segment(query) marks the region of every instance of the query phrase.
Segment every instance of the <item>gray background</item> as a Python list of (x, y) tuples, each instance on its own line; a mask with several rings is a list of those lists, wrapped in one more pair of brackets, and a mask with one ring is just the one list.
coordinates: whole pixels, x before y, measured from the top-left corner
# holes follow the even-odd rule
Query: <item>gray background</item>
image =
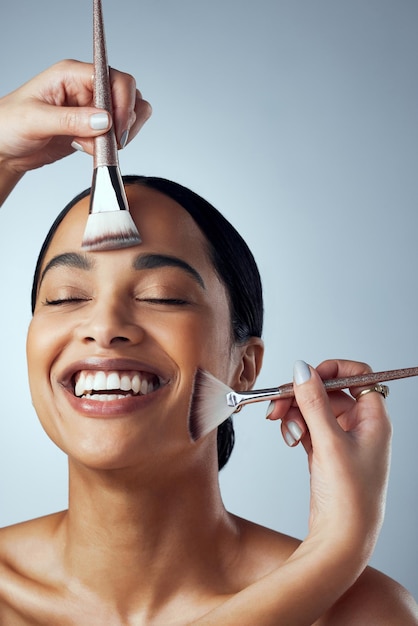
[[(293, 361), (299, 357), (313, 364), (334, 356), (368, 361), (376, 370), (418, 365), (416, 319), (417, 207), (418, 3), (414, 0), (211, 0), (118, 0), (103, 0), (110, 64), (135, 75), (145, 97), (153, 103), (154, 115), (137, 140), (120, 155), (123, 172), (162, 175), (186, 184), (209, 199), (235, 224), (253, 249), (263, 275), (266, 298), (266, 360), (258, 386), (270, 386), (290, 381)], [(32, 409), (27, 385), (24, 347), (29, 315), (29, 291), (36, 256), (46, 231), (60, 207), (91, 182), (91, 159), (78, 153), (65, 162), (28, 174), (0, 212), (1, 303), (0, 328), (2, 397), (0, 427), (0, 526), (66, 507), (66, 460), (44, 435)], [(236, 419), (237, 445), (229, 466), (220, 475), (225, 502), (233, 512), (300, 537), (306, 533), (308, 502), (308, 475), (303, 449), (287, 449), (276, 425), (265, 421), (265, 404), (245, 409)], [(85, 0), (21, 0), (3, 7), (0, 23), (0, 93), (6, 93), (61, 58), (91, 59), (91, 4)], [(417, 555), (417, 379), (392, 383), (389, 404), (394, 424), (394, 446), (385, 524), (372, 563), (403, 583), (418, 597)]]

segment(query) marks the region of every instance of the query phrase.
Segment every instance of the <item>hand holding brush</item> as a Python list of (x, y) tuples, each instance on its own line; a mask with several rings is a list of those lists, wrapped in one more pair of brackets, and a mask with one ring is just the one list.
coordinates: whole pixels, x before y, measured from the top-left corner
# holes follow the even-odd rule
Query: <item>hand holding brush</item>
[[(112, 122), (107, 112), (93, 105), (92, 64), (66, 59), (55, 64), (30, 80), (14, 91), (0, 98), (0, 206), (26, 172), (50, 164), (74, 153), (75, 148), (93, 155), (95, 137), (108, 131)], [(135, 80), (128, 74), (112, 69), (111, 73), (112, 95), (114, 107), (113, 127), (119, 133), (135, 120), (130, 127), (129, 140), (133, 139), (151, 114), (151, 108), (136, 88)]]
[(380, 392), (363, 394), (358, 402), (347, 394), (326, 392), (322, 375), (346, 380), (366, 374), (364, 364), (344, 361), (328, 361), (319, 366), (320, 373), (303, 362), (297, 362), (294, 373), (294, 384), (283, 409), (298, 412), (306, 423), (308, 431), (302, 442), (307, 453), (310, 476), (310, 506), (308, 530), (304, 539), (278, 567), (238, 594), (240, 598), (233, 597), (198, 623), (204, 626), (215, 623), (228, 624), (241, 623), (244, 618), (244, 624), (312, 624), (347, 591), (365, 570), (377, 539), (382, 522), (389, 467), (391, 427)]
[[(285, 398), (293, 398), (295, 394), (293, 382), (274, 388), (245, 391), (235, 391), (204, 370), (199, 369), (196, 373), (189, 419), (189, 429), (192, 440), (197, 440), (213, 430), (234, 413), (238, 411), (247, 404), (263, 401), (272, 401)], [(373, 384), (373, 390), (387, 396), (388, 388), (380, 383), (413, 376), (418, 376), (418, 367), (413, 367), (379, 372), (371, 372), (348, 376), (333, 378), (323, 381), (324, 388), (328, 392), (358, 387), (366, 387)]]

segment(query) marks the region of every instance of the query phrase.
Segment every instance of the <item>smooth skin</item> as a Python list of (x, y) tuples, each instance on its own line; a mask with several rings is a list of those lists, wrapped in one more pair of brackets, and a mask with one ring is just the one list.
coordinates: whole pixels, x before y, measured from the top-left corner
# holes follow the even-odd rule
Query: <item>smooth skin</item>
[[(157, 192), (139, 187), (127, 188), (132, 215), (144, 240), (142, 246), (118, 251), (86, 253), (79, 248), (88, 212), (88, 198), (81, 201), (71, 210), (60, 227), (43, 262), (44, 273), (28, 335), (27, 348), (31, 393), (40, 421), (52, 440), (69, 456), (69, 510), (0, 530), (0, 623), (4, 626), (67, 624), (76, 626), (131, 625), (244, 625), (379, 624), (411, 626), (418, 623), (416, 604), (408, 593), (394, 581), (367, 567), (382, 521), (389, 464), (391, 428), (382, 396), (373, 392), (357, 400), (342, 392), (326, 395), (320, 379), (370, 371), (363, 363), (329, 360), (315, 370), (300, 363), (296, 371), (295, 401), (276, 402), (269, 417), (280, 420), (285, 435), (291, 423), (298, 425), (311, 472), (311, 509), (308, 534), (303, 543), (236, 517), (225, 511), (218, 486), (215, 432), (193, 444), (187, 434), (188, 406), (195, 367), (204, 367), (236, 389), (252, 388), (261, 366), (263, 347), (258, 337), (238, 346), (232, 340), (226, 291), (211, 265), (204, 238), (191, 218), (177, 203)], [(74, 139), (91, 153), (91, 138), (101, 131), (91, 130), (91, 65), (63, 61), (0, 101), (0, 191), (4, 200), (24, 172), (70, 154)], [(72, 381), (77, 370), (90, 369), (139, 370), (159, 379), (160, 387), (144, 397), (103, 403), (74, 397)], [(129, 126), (131, 139), (150, 115), (150, 107), (141, 97), (131, 76), (112, 71), (115, 119), (119, 139)], [(140, 259), (149, 254), (177, 258), (195, 271), (161, 263), (155, 269), (144, 269)], [(63, 254), (71, 253), (72, 263), (61, 263)]]

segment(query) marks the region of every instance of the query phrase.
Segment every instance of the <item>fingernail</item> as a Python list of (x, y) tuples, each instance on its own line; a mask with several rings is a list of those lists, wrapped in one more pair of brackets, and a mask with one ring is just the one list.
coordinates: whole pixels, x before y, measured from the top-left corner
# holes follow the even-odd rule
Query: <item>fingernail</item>
[(287, 428), (288, 430), (291, 434), (295, 441), (299, 441), (301, 439), (303, 432), (298, 423), (293, 421), (289, 421), (287, 424)]
[(292, 435), (287, 429), (284, 434), (284, 437), (285, 441), (289, 447), (293, 447), (297, 442)]
[(268, 408), (266, 414), (266, 419), (268, 419), (272, 413), (275, 405), (273, 401), (271, 401), (268, 406)]
[(298, 386), (306, 382), (310, 379), (311, 375), (310, 369), (307, 363), (301, 360), (297, 360), (294, 365), (294, 381)]
[(122, 133), (120, 140), (120, 145), (121, 149), (125, 148), (126, 144), (127, 146), (129, 135), (129, 128)]
[(78, 142), (74, 141), (71, 144), (72, 148), (78, 151), (83, 152), (84, 152), (84, 148)]
[(104, 130), (108, 128), (109, 124), (109, 118), (107, 113), (98, 113), (90, 116), (89, 122), (90, 126), (93, 130)]

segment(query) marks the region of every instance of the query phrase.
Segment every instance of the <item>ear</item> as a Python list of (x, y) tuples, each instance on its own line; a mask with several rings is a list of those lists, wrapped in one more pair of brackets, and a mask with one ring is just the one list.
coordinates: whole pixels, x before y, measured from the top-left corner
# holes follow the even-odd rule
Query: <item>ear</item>
[(237, 356), (236, 354), (237, 363), (232, 383), (232, 387), (238, 391), (250, 390), (254, 385), (261, 368), (264, 354), (264, 343), (261, 338), (256, 337), (252, 337), (243, 344), (236, 346)]

